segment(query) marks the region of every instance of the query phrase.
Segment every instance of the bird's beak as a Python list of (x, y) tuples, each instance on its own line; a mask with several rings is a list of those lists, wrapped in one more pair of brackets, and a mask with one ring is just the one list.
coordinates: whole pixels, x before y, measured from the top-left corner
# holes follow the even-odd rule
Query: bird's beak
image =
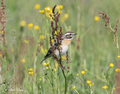
[(77, 35), (79, 33), (74, 33), (74, 35)]

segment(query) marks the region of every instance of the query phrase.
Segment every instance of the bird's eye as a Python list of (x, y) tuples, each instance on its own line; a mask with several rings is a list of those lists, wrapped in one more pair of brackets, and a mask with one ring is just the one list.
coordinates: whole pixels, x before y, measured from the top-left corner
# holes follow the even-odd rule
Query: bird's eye
[(70, 35), (71, 35), (71, 34), (70, 33)]

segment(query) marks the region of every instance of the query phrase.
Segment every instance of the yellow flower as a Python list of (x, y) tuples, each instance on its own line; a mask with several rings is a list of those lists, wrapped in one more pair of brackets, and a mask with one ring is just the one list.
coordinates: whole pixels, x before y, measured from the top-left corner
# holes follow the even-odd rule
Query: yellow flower
[(58, 14), (61, 14), (63, 12), (60, 10), (59, 9)]
[(114, 64), (112, 62), (109, 66), (112, 68), (113, 66), (114, 68)]
[(59, 9), (63, 9), (63, 5), (59, 5)]
[(38, 79), (41, 81), (41, 78)]
[(54, 34), (57, 35), (57, 31), (56, 30)]
[(60, 29), (57, 31), (60, 32)]
[(49, 66), (49, 63), (43, 63), (43, 65), (48, 66)]
[(58, 6), (57, 4), (56, 9), (59, 10), (59, 5)]
[(91, 84), (94, 85), (94, 83)]
[(91, 82), (90, 80), (87, 80), (87, 81), (88, 86)]
[(38, 4), (36, 4), (35, 7), (35, 9), (40, 9), (40, 5)]
[(21, 62), (24, 63), (25, 63), (25, 59), (22, 59)]
[(57, 67), (59, 67), (59, 64), (57, 63), (54, 65)]
[(0, 57), (2, 57), (2, 54), (0, 54)]
[(87, 71), (87, 69), (84, 70)]
[(62, 9), (63, 9), (63, 5), (57, 5), (56, 9), (59, 9), (57, 10)]
[(72, 90), (76, 89), (76, 86), (74, 86), (73, 85)]
[(44, 63), (42, 64), (46, 66), (47, 64), (48, 63)]
[(39, 38), (41, 39), (45, 39), (44, 35), (40, 35)]
[(47, 66), (49, 66), (49, 63), (47, 63)]
[(65, 20), (66, 19), (70, 16), (66, 13), (65, 15), (64, 15)]
[(30, 72), (27, 74), (32, 75), (34, 74), (34, 72)]
[(120, 55), (118, 55), (118, 58), (120, 58)]
[(1, 34), (3, 34), (3, 31), (0, 31)]
[(45, 49), (45, 53), (49, 52), (47, 51), (49, 50)]
[(78, 76), (79, 76), (79, 74), (75, 74)]
[(14, 49), (11, 49), (11, 52), (14, 52)]
[(53, 43), (54, 41), (52, 38), (51, 42)]
[(28, 43), (30, 41), (24, 40), (24, 43)]
[(50, 17), (50, 21), (53, 21), (53, 19), (54, 18)]
[(85, 71), (81, 71), (81, 74), (84, 75), (85, 73)]
[(47, 12), (51, 12), (52, 8), (51, 10), (50, 6), (46, 6), (48, 7), (45, 7), (45, 9)]
[(39, 30), (39, 26), (37, 25), (35, 26), (34, 27), (35, 30)]
[(49, 69), (48, 65), (46, 68), (47, 69)]
[(54, 71), (56, 71), (56, 68), (54, 68)]
[(50, 15), (47, 11), (45, 14), (47, 18), (50, 18)]
[(101, 88), (106, 89), (108, 88), (108, 87), (106, 85)]
[(33, 68), (31, 68), (27, 70), (32, 71), (33, 71)]
[(44, 14), (45, 12), (45, 10), (40, 10), (39, 13)]
[(115, 88), (112, 89), (115, 90)]
[(26, 27), (26, 22), (25, 21), (21, 21), (20, 24), (20, 26), (24, 27), (25, 25)]
[(62, 56), (61, 59), (64, 60), (67, 58), (64, 56)]
[(94, 19), (95, 21), (99, 21), (99, 17), (97, 16), (95, 16)]
[(120, 69), (118, 68), (114, 70), (118, 73), (119, 71), (120, 73)]
[(93, 84), (89, 84), (90, 88), (92, 85)]
[(41, 53), (45, 54), (44, 50), (42, 46), (40, 46), (41, 52)]
[(33, 23), (31, 23), (27, 25), (29, 26), (27, 27), (32, 28), (33, 27)]

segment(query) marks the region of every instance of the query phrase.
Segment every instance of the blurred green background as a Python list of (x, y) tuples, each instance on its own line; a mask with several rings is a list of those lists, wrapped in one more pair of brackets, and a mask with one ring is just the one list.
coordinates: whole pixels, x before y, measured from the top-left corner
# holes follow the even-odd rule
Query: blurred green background
[[(45, 63), (50, 62), (49, 69), (45, 69), (47, 67), (40, 63), (44, 57), (46, 53), (45, 49), (49, 49), (50, 46), (49, 41), (49, 37), (51, 36), (52, 32), (50, 19), (45, 16), (45, 14), (40, 14), (38, 10), (44, 10), (45, 7), (49, 6), (52, 8), (56, 5), (63, 5), (62, 14), (61, 12), (60, 18), (59, 25), (62, 26), (63, 32), (64, 33), (69, 30), (79, 34), (74, 38), (69, 48), (69, 57), (71, 60), (67, 66), (65, 59), (62, 64), (66, 67), (65, 70), (66, 76), (70, 76), (70, 80), (68, 86), (68, 94), (77, 94), (75, 91), (71, 89), (74, 85), (79, 94), (113, 94), (115, 86), (115, 74), (116, 76), (115, 70), (118, 66), (117, 65), (118, 58), (116, 57), (119, 55), (117, 50), (113, 42), (113, 32), (109, 29), (105, 27), (105, 22), (98, 13), (98, 11), (102, 11), (107, 13), (110, 18), (111, 25), (113, 29), (116, 27), (116, 23), (119, 18), (120, 20), (120, 0), (70, 0), (12, 0), (5, 0), (4, 3), (6, 6), (5, 12), (6, 20), (5, 30), (6, 34), (6, 46), (4, 47), (1, 45), (0, 49), (4, 54), (6, 58), (1, 58), (1, 83), (6, 80), (6, 84), (0, 86), (0, 93), (3, 92), (6, 87), (4, 86), (8, 86), (8, 94), (49, 94), (64, 94), (64, 78), (60, 68), (56, 71), (54, 71), (56, 61), (51, 58), (45, 61)], [(44, 42), (37, 57), (35, 55), (38, 46), (40, 42)], [(63, 22), (61, 22), (62, 17), (64, 17), (65, 13), (69, 15), (67, 19)], [(95, 84), (90, 87), (85, 81), (89, 80)], [(26, 27), (21, 27), (20, 24), (21, 21), (26, 21)], [(28, 69), (33, 68), (34, 74), (30, 76)], [(119, 45), (120, 38), (119, 25), (117, 34), (118, 36), (118, 43)], [(30, 30), (27, 25), (33, 22), (33, 26)], [(36, 9), (34, 8), (36, 4), (40, 4), (40, 9)], [(104, 90), (102, 87), (105, 85), (109, 86), (107, 90)], [(34, 30), (35, 25), (39, 25), (39, 30)], [(40, 39), (39, 36), (44, 34), (45, 39)], [(110, 63), (114, 64), (114, 68), (109, 68)], [(95, 21), (95, 16), (99, 16), (99, 21)], [(30, 43), (24, 43), (24, 40), (28, 40)], [(23, 59), (25, 59), (25, 64), (20, 61)], [(85, 71), (84, 75), (81, 74), (81, 71)], [(76, 49), (78, 45), (81, 49)], [(66, 69), (69, 65), (70, 69)], [(78, 38), (81, 41), (77, 42)], [(109, 77), (105, 78), (106, 74)], [(53, 75), (57, 76), (55, 79)], [(11, 50), (12, 49), (15, 51), (11, 52)], [(23, 28), (22, 32), (21, 28)], [(35, 63), (36, 57), (37, 59)], [(78, 76), (75, 74), (79, 74)]]

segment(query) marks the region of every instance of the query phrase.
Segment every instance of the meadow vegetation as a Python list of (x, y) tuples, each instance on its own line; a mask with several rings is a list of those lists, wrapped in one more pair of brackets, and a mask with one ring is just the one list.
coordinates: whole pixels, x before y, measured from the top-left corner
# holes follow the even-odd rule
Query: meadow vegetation
[[(120, 28), (119, 24), (120, 14), (120, 0), (70, 0), (9, 0), (4, 0), (4, 4), (6, 7), (4, 11), (5, 13), (5, 21), (6, 19), (5, 29), (0, 23), (0, 89), (0, 94), (119, 94), (120, 84), (119, 80), (120, 78), (120, 66), (119, 62), (120, 58), (119, 48), (120, 42)], [(68, 31), (79, 33), (74, 38), (71, 43), (69, 47), (68, 54), (61, 57), (64, 68), (63, 68), (67, 81), (65, 84), (65, 78), (63, 74), (62, 70), (59, 64), (52, 58), (46, 59), (41, 65), (40, 63), (43, 59), (51, 45), (50, 44), (50, 36), (52, 36), (52, 32), (51, 21), (54, 21), (50, 15), (52, 15), (52, 9), (56, 4), (57, 6), (54, 10), (60, 14), (58, 25), (59, 27), (55, 33), (57, 35), (60, 31), (60, 25), (62, 28), (62, 32), (63, 34)], [(0, 17), (0, 22), (1, 24), (2, 19)], [(104, 25), (107, 23), (107, 26)], [(64, 90), (67, 88), (67, 91)], [(55, 40), (51, 40), (52, 42)]]

